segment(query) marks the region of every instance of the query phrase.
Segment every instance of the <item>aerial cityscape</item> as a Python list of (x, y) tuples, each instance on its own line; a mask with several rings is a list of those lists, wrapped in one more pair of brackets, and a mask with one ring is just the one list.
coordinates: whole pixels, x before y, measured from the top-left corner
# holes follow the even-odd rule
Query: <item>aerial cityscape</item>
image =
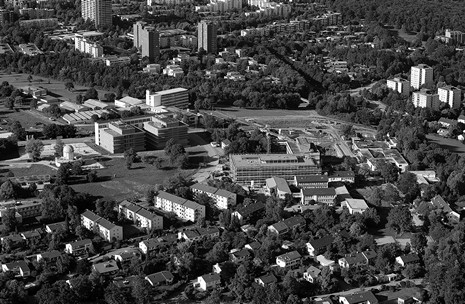
[(465, 4), (457, 0), (131, 0), (1, 0), (0, 13), (0, 304), (193, 304), (465, 304), (465, 97)]

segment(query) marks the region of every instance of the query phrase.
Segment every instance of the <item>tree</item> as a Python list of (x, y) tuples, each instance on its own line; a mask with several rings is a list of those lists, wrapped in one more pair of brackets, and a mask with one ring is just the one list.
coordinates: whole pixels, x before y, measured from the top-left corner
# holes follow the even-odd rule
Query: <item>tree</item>
[(55, 157), (62, 157), (63, 155), (63, 150), (64, 144), (62, 140), (58, 138), (55, 143), (54, 147), (55, 153)]
[(134, 150), (135, 149), (129, 148), (124, 152), (124, 156), (127, 169), (131, 169), (132, 165), (134, 162), (136, 158), (137, 154)]
[(7, 208), (6, 210), (2, 212), (2, 223), (4, 226), (7, 232), (10, 232), (15, 230), (18, 224), (18, 222), (15, 215), (16, 215), (16, 210), (13, 208)]
[(383, 197), (384, 197), (384, 192), (381, 188), (377, 187), (373, 188), (372, 189), (372, 190), (368, 197), (368, 202), (375, 206), (381, 206)]
[(398, 191), (391, 183), (387, 184), (384, 190), (384, 195), (383, 197), (385, 201), (392, 203), (398, 202), (400, 200), (400, 196)]
[(30, 158), (34, 161), (38, 161), (44, 148), (44, 145), (41, 140), (31, 139), (27, 141), (25, 151), (29, 154)]
[(133, 281), (132, 295), (138, 304), (147, 304), (151, 303), (152, 293), (152, 287), (149, 282), (142, 277), (139, 277)]
[(411, 242), (411, 248), (412, 248), (414, 252), (416, 252), (420, 254), (423, 254), (425, 249), (427, 245), (427, 239), (424, 233), (414, 233), (411, 237), (410, 244)]
[(91, 99), (98, 99), (98, 91), (94, 88), (96, 87), (90, 87), (86, 92), (84, 96), (84, 100)]
[(385, 182), (393, 183), (397, 180), (399, 171), (398, 167), (396, 165), (386, 161), (387, 162), (381, 162), (378, 169), (380, 172)]
[(393, 229), (399, 234), (401, 234), (406, 231), (410, 231), (412, 226), (412, 216), (407, 206), (397, 206), (393, 208), (392, 208), (388, 216), (388, 221), (387, 225), (388, 227)]
[(10, 125), (9, 129), (16, 137), (19, 140), (24, 140), (26, 137), (26, 132), (19, 121), (15, 121)]
[(0, 187), (0, 198), (7, 200), (14, 199), (18, 197), (19, 191), (17, 190), (19, 190), (11, 180), (7, 180), (7, 181), (3, 183)]
[(96, 182), (98, 180), (98, 176), (96, 171), (94, 170), (87, 172), (87, 181), (90, 183)]
[(355, 131), (354, 133), (353, 125), (349, 124), (344, 124), (341, 129), (341, 132), (344, 137), (349, 138), (354, 135)]
[(66, 90), (70, 91), (74, 89), (74, 85), (73, 82), (66, 82), (65, 85)]
[(57, 175), (55, 181), (56, 184), (59, 185), (64, 185), (68, 183), (68, 181), (70, 174), (70, 166), (72, 166), (68, 163), (64, 163), (58, 168), (57, 173)]
[(170, 155), (171, 153), (171, 149), (174, 144), (176, 144), (176, 140), (173, 138), (171, 138), (166, 142), (164, 150), (166, 154), (166, 155)]
[(417, 176), (414, 174), (410, 172), (407, 171), (400, 174), (399, 178), (397, 182), (397, 188), (405, 195), (418, 192)]
[(15, 100), (13, 98), (9, 97), (10, 98), (5, 99), (4, 104), (5, 107), (11, 110), (14, 108)]
[(109, 284), (104, 293), (105, 295), (105, 302), (108, 304), (128, 304), (133, 303), (133, 299), (125, 292), (114, 284)]
[(154, 204), (154, 199), (158, 194), (160, 186), (159, 185), (155, 185), (154, 187), (147, 189), (145, 197), (147, 203), (151, 206), (155, 205)]

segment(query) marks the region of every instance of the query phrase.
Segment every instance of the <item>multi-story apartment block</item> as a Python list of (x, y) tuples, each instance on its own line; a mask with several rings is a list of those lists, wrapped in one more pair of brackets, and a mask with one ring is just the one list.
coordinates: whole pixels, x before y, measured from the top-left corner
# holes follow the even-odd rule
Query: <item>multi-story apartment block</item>
[(118, 205), (119, 214), (123, 215), (127, 219), (131, 220), (139, 227), (146, 228), (149, 230), (159, 230), (163, 229), (163, 217), (155, 214), (139, 206), (129, 202), (125, 200)]
[(317, 25), (324, 26), (328, 26), (341, 24), (342, 20), (342, 13), (329, 12), (328, 13), (312, 18), (313, 23)]
[(112, 120), (95, 122), (94, 125), (95, 140), (95, 144), (100, 145), (101, 143), (101, 131), (106, 129), (108, 128), (110, 123), (117, 121), (120, 121), (126, 124), (142, 129), (144, 125), (144, 122), (150, 121), (153, 115), (144, 115), (142, 116), (137, 116), (126, 118), (119, 120)]
[(24, 219), (36, 217), (41, 215), (42, 211), (42, 200), (24, 200), (22, 201), (9, 201), (0, 203), (0, 216), (9, 209), (14, 209), (16, 213), (17, 220), (21, 222)]
[(404, 96), (408, 96), (410, 92), (410, 83), (408, 80), (396, 77), (397, 78), (389, 79), (387, 81), (387, 87), (399, 93)]
[(112, 24), (112, 13), (111, 0), (81, 0), (81, 15), (84, 20), (90, 20), (94, 21), (97, 27), (102, 26), (108, 26)]
[(103, 47), (96, 43), (90, 41), (80, 34), (75, 34), (75, 50), (79, 50), (81, 52), (89, 54), (94, 58), (103, 56)]
[(456, 109), (460, 108), (462, 96), (461, 90), (458, 88), (449, 85), (442, 87), (438, 88), (439, 101), (449, 104), (450, 108), (452, 109)]
[(28, 8), (23, 8), (19, 9), (19, 15), (25, 15), (29, 16), (29, 19), (42, 19), (51, 18), (55, 15), (55, 11), (52, 9), (29, 8)]
[(188, 221), (195, 222), (201, 218), (205, 218), (205, 206), (201, 205), (197, 203), (171, 194), (161, 190), (156, 199), (155, 207), (167, 212), (172, 212), (176, 214), (180, 219)]
[(232, 10), (238, 9), (242, 9), (242, 1), (240, 0), (211, 0), (209, 1), (211, 2), (206, 5), (198, 6), (195, 7), (195, 11), (200, 12), (216, 12), (223, 13)]
[(187, 108), (189, 103), (188, 90), (184, 88), (175, 88), (173, 89), (165, 90), (152, 93), (150, 90), (146, 90), (146, 104), (153, 108), (161, 106), (174, 106), (180, 108)]
[(202, 20), (198, 25), (198, 50), (202, 49), (209, 53), (217, 53), (217, 26), (214, 22), (210, 21)]
[(125, 123), (120, 121), (115, 121), (110, 123), (109, 123), (107, 128), (100, 131), (100, 146), (111, 153), (122, 153), (131, 147), (135, 151), (145, 151), (145, 134), (143, 130), (131, 125)]
[(425, 64), (420, 64), (417, 66), (411, 67), (411, 71), (410, 80), (411, 85), (414, 89), (418, 90), (420, 89), (422, 85), (429, 85), (433, 84), (433, 68), (432, 68)]
[(89, 210), (87, 210), (81, 214), (81, 223), (84, 227), (93, 232), (99, 235), (104, 239), (109, 242), (116, 240), (123, 240), (123, 231), (122, 227), (115, 224), (101, 217)]
[(179, 65), (175, 64), (170, 64), (172, 65), (167, 65), (165, 69), (163, 69), (163, 74), (168, 76), (175, 77), (180, 77), (184, 76), (184, 71)]
[(138, 21), (134, 26), (134, 46), (141, 50), (142, 57), (148, 57), (150, 61), (154, 60), (159, 56), (160, 48), (160, 33), (155, 27), (147, 25), (147, 23), (142, 21)]
[(309, 154), (245, 154), (241, 155), (237, 154), (230, 154), (231, 176), (234, 182), (254, 188), (259, 188), (264, 186), (268, 177), (275, 176), (279, 176), (289, 181), (293, 181), (295, 176), (305, 176), (313, 174), (321, 174), (320, 158), (316, 159)]
[(198, 183), (191, 186), (191, 190), (192, 190), (194, 194), (198, 194), (202, 193), (207, 195), (214, 200), (216, 205), (218, 209), (228, 209), (228, 205), (236, 205), (237, 196), (236, 194), (225, 190), (209, 186), (206, 184)]
[(15, 20), (15, 16), (14, 11), (10, 10), (0, 9), (0, 24), (4, 24), (8, 22), (14, 22)]
[(146, 136), (146, 145), (148, 149), (163, 149), (169, 139), (175, 139), (177, 144), (178, 143), (184, 146), (188, 145), (188, 125), (174, 118), (161, 114), (152, 117), (151, 121), (144, 123), (144, 128)]
[(419, 91), (413, 92), (412, 97), (412, 101), (415, 107), (426, 108), (430, 108), (434, 110), (439, 110), (440, 102), (439, 95), (434, 93), (430, 90), (426, 89), (422, 89)]
[(445, 39), (447, 43), (454, 42), (456, 42), (460, 44), (465, 44), (465, 33), (464, 33), (460, 31), (453, 31), (449, 29), (446, 29), (445, 32)]
[(83, 255), (88, 253), (89, 251), (93, 250), (93, 245), (91, 240), (89, 239), (83, 239), (85, 240), (81, 240), (70, 243), (65, 244), (65, 252), (72, 255), (77, 256)]

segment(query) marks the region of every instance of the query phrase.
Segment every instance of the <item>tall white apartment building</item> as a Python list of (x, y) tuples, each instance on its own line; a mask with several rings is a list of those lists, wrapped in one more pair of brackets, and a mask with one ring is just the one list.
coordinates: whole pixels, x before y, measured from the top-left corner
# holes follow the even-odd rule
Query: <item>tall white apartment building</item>
[(439, 95), (434, 93), (433, 94), (431, 90), (423, 89), (419, 91), (413, 92), (412, 97), (412, 101), (415, 107), (426, 108), (430, 108), (434, 110), (439, 110), (440, 103), (439, 96)]
[(172, 212), (176, 214), (176, 216), (183, 220), (195, 222), (201, 218), (205, 218), (205, 206), (201, 205), (197, 203), (171, 194), (161, 190), (156, 198), (155, 207), (167, 212)]
[(425, 64), (420, 64), (417, 66), (411, 67), (411, 74), (410, 79), (411, 85), (413, 88), (419, 90), (422, 85), (427, 84), (433, 84), (433, 68), (432, 68)]
[(237, 9), (241, 9), (242, 7), (242, 1), (240, 0), (211, 0), (209, 1), (211, 2), (206, 5), (198, 6), (195, 7), (195, 11), (200, 12), (218, 12), (223, 13), (232, 10)]
[(152, 108), (163, 106), (172, 106), (180, 108), (187, 108), (189, 103), (188, 90), (184, 88), (175, 88), (173, 89), (166, 90), (155, 92), (151, 92), (150, 90), (146, 90), (146, 104)]
[(449, 85), (439, 88), (438, 87), (439, 100), (442, 102), (448, 103), (451, 109), (457, 109), (460, 107), (461, 101), (461, 90), (455, 87)]
[(408, 96), (410, 92), (410, 83), (408, 80), (396, 77), (397, 78), (389, 79), (387, 81), (387, 87), (399, 93), (404, 96)]
[(191, 3), (194, 1), (192, 0), (147, 0), (147, 4), (148, 6), (159, 5), (179, 5)]
[(104, 56), (103, 55), (103, 47), (96, 43), (90, 41), (86, 39), (83, 35), (77, 34), (75, 34), (75, 39), (74, 37), (75, 45), (75, 50), (77, 50), (83, 53), (91, 54), (90, 55), (95, 58)]
[(112, 4), (111, 0), (81, 0), (81, 14), (83, 19), (86, 20), (90, 19), (95, 22), (95, 26), (107, 26), (112, 24)]

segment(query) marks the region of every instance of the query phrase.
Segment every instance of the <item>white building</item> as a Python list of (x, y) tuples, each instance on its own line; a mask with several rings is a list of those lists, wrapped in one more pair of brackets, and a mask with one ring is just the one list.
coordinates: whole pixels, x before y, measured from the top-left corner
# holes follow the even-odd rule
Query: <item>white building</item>
[(85, 212), (81, 214), (81, 222), (84, 227), (91, 231), (98, 234), (104, 239), (109, 242), (116, 240), (123, 240), (123, 232), (122, 227), (115, 224), (97, 215), (90, 210), (86, 210)]
[(219, 286), (220, 286), (221, 282), (221, 276), (216, 273), (209, 273), (211, 274), (206, 274), (202, 276), (198, 277), (197, 282), (194, 283), (194, 287), (196, 287), (204, 291), (214, 289)]
[(236, 194), (225, 190), (209, 186), (206, 184), (198, 183), (191, 186), (191, 190), (196, 194), (204, 193), (213, 199), (218, 209), (228, 209), (228, 205), (236, 205), (237, 196)]
[(284, 268), (292, 268), (296, 266), (300, 263), (301, 259), (301, 255), (296, 251), (293, 251), (286, 253), (276, 257), (276, 263), (279, 267)]
[(174, 65), (168, 65), (167, 66), (164, 70), (163, 68), (163, 74), (168, 76), (175, 77), (180, 77), (184, 76), (184, 72), (182, 68), (178, 65)]
[(410, 92), (410, 83), (408, 80), (396, 77), (397, 78), (389, 79), (387, 81), (387, 87), (399, 93), (404, 96), (408, 96)]
[(173, 106), (179, 108), (187, 108), (189, 103), (188, 90), (184, 88), (178, 87), (180, 88), (175, 88), (167, 90), (152, 92), (150, 90), (146, 90), (146, 105), (150, 106), (152, 109), (157, 107), (164, 106)]
[(142, 100), (128, 96), (126, 96), (118, 100), (115, 100), (115, 106), (119, 108), (125, 108), (129, 109), (133, 107), (142, 105), (143, 104), (143, 100)]
[(439, 95), (431, 92), (433, 91), (427, 89), (423, 89), (419, 91), (413, 92), (412, 97), (412, 101), (415, 107), (425, 108), (429, 108), (435, 110), (439, 110), (440, 104), (440, 103)]
[(429, 85), (433, 84), (433, 68), (432, 68), (427, 65), (423, 64), (419, 64), (418, 66), (411, 67), (411, 71), (410, 80), (411, 86), (415, 89), (420, 89), (422, 85)]
[(163, 217), (155, 214), (141, 207), (127, 201), (124, 201), (119, 204), (118, 209), (119, 213), (127, 219), (133, 221), (138, 227), (145, 228), (149, 230), (159, 230), (163, 229)]
[(75, 39), (74, 37), (75, 45), (75, 50), (77, 50), (83, 53), (85, 53), (90, 54), (90, 55), (95, 58), (104, 56), (103, 55), (103, 47), (100, 45), (96, 43), (90, 41), (80, 34), (75, 34)]
[(368, 206), (365, 201), (366, 200), (360, 199), (355, 199), (349, 198), (351, 199), (346, 199), (345, 204), (345, 205), (348, 209), (350, 214), (361, 213), (365, 212), (369, 207)]
[(171, 194), (164, 191), (160, 191), (155, 203), (155, 207), (167, 212), (174, 212), (179, 218), (183, 220), (195, 222), (201, 218), (205, 218), (205, 206), (201, 205), (197, 203)]
[(449, 104), (450, 108), (452, 109), (456, 109), (460, 108), (461, 100), (461, 90), (455, 87), (449, 85), (444, 87), (438, 88), (439, 101)]

